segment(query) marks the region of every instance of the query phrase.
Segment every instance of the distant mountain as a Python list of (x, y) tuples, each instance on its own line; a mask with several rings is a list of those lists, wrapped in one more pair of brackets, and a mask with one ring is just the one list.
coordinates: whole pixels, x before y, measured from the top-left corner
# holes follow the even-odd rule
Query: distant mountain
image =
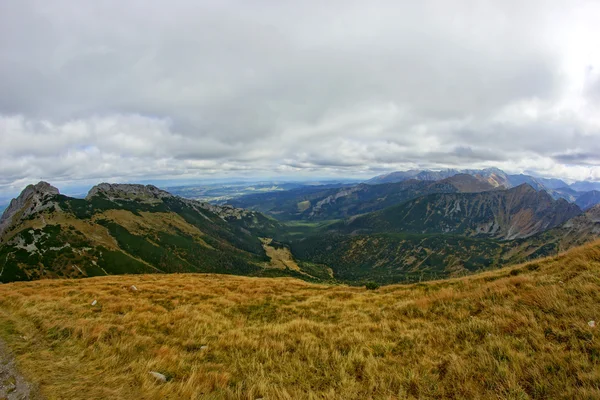
[(539, 178), (534, 178), (539, 182), (547, 189), (557, 189), (565, 187), (569, 187), (567, 183), (560, 179), (552, 178), (541, 178), (537, 177)]
[(532, 187), (537, 191), (547, 189), (538, 179), (531, 176), (522, 174), (517, 175), (507, 175), (509, 185), (505, 187), (508, 187), (506, 188), (515, 187), (523, 184), (527, 184)]
[(338, 219), (383, 209), (390, 206), (421, 196), (434, 193), (477, 192), (495, 189), (492, 185), (467, 174), (459, 174), (439, 181), (419, 180), (410, 180), (396, 183), (375, 185), (360, 184), (356, 186), (322, 190), (308, 189), (300, 189), (282, 192), (256, 194), (239, 197), (230, 201), (233, 206), (264, 212), (281, 221), (300, 220), (321, 220)]
[(562, 199), (555, 200), (545, 191), (537, 191), (526, 183), (512, 189), (491, 191), (479, 193), (448, 193), (428, 195), (376, 212), (353, 218), (343, 223), (335, 224), (335, 228), (341, 229), (345, 232), (401, 232), (425, 234), (442, 233), (449, 233), (477, 237), (487, 237), (506, 240), (527, 237), (559, 225), (581, 213), (581, 208)]
[(450, 169), (438, 171), (426, 170), (420, 170), (398, 171), (383, 175), (377, 176), (365, 182), (367, 184), (376, 184), (400, 182), (411, 179), (431, 181), (435, 181), (445, 179), (460, 174), (467, 174), (475, 177), (481, 181), (486, 182), (495, 187), (510, 187), (509, 176), (501, 170), (496, 168), (489, 168), (480, 170), (470, 169), (459, 170), (457, 169)]
[(291, 270), (283, 264), (274, 262), (273, 256), (285, 256), (285, 248), (274, 249), (270, 241), (261, 238), (271, 238), (280, 228), (277, 222), (258, 213), (227, 206), (217, 206), (174, 196), (153, 186), (101, 184), (92, 188), (84, 200), (60, 195), (57, 189), (44, 182), (25, 188), (20, 196), (12, 201), (0, 219), (0, 282), (60, 277), (77, 277), (129, 273), (174, 272), (208, 272), (266, 276), (296, 276), (311, 279), (311, 275), (297, 268)]
[(545, 189), (554, 199), (562, 198), (572, 203), (574, 203), (578, 197), (583, 193), (575, 190), (567, 186), (554, 189)]
[(550, 178), (540, 178), (529, 175), (521, 174), (510, 175), (497, 168), (478, 169), (466, 169), (462, 170), (454, 169), (450, 169), (438, 171), (424, 170), (420, 170), (398, 171), (383, 175), (377, 176), (365, 182), (368, 184), (376, 184), (398, 182), (404, 181), (409, 179), (426, 180), (437, 180), (444, 179), (459, 174), (466, 174), (471, 175), (482, 181), (497, 187), (509, 188), (518, 186), (524, 183), (528, 184), (537, 190), (551, 190), (569, 186), (569, 185), (560, 179)]
[(572, 189), (582, 192), (587, 192), (591, 191), (596, 190), (600, 191), (600, 182), (588, 181), (578, 181), (568, 186)]
[(596, 190), (591, 190), (593, 191), (586, 192), (577, 197), (577, 199), (575, 202), (581, 209), (586, 210), (600, 203), (600, 191)]

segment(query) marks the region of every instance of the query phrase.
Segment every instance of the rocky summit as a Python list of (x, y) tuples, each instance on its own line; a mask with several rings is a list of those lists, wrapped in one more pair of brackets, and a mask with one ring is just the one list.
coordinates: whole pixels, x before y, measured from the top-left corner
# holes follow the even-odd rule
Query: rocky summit
[(0, 242), (4, 232), (9, 228), (14, 221), (27, 218), (32, 215), (55, 206), (55, 204), (48, 202), (47, 199), (59, 194), (59, 190), (45, 181), (41, 181), (34, 185), (28, 185), (21, 193), (18, 197), (12, 200), (0, 218)]

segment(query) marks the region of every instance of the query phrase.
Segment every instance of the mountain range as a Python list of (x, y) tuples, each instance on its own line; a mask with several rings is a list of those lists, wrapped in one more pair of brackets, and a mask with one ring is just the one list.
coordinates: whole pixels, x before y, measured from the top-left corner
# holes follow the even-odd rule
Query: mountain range
[[(382, 283), (402, 282), (454, 276), (553, 254), (600, 237), (600, 206), (596, 205), (598, 192), (581, 193), (567, 187), (548, 189), (539, 185), (560, 186), (565, 182), (536, 180), (533, 186), (526, 175), (508, 175), (495, 169), (482, 171), (421, 173), (409, 172), (412, 177), (398, 182), (294, 186), (288, 190), (241, 195), (226, 205), (217, 205), (177, 196), (151, 185), (98, 184), (82, 199), (61, 195), (58, 189), (44, 182), (29, 186), (9, 204), (0, 219), (0, 282), (62, 277), (73, 278), (128, 273), (209, 272), (255, 276), (291, 276), (313, 281), (333, 281), (356, 283), (372, 280)], [(558, 191), (572, 196), (572, 201), (556, 195)]]
[(537, 191), (525, 183), (511, 189), (490, 191), (475, 193), (438, 193), (416, 198), (388, 208), (351, 219), (341, 224), (344, 230), (350, 232), (362, 231), (375, 232), (448, 233), (474, 237), (489, 237), (502, 240), (522, 238), (553, 228), (580, 214), (581, 210), (578, 206), (563, 199), (555, 200), (545, 191)]
[(174, 196), (153, 186), (101, 184), (92, 188), (84, 200), (60, 195), (57, 189), (44, 182), (25, 188), (20, 196), (12, 201), (0, 220), (0, 282), (59, 277), (81, 277), (122, 273), (183, 272), (213, 272), (249, 275), (299, 275), (296, 271), (279, 271), (271, 266), (266, 249), (271, 249), (260, 240), (278, 227), (278, 223), (258, 213), (227, 206), (217, 206)]

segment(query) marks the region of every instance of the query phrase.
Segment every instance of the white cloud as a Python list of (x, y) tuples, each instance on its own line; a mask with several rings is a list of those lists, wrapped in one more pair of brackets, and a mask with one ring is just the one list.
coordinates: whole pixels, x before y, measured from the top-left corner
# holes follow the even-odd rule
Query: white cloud
[(91, 2), (26, 0), (0, 3), (0, 186), (0, 193), (37, 179), (65, 182), (97, 180), (131, 180), (181, 176), (309, 174), (367, 176), (389, 169), (498, 166), (513, 172), (527, 171), (573, 179), (599, 178), (600, 130), (600, 86), (599, 81), (600, 5), (587, 1), (438, 1), (410, 2), (382, 1), (280, 2), (263, 0), (251, 3), (231, 0), (221, 2), (173, 1)]

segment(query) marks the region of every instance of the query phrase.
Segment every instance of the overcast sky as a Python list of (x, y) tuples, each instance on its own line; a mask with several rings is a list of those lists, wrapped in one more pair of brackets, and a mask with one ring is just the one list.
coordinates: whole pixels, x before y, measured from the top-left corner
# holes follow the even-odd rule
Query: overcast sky
[(166, 178), (308, 176), (369, 177), (388, 171), (412, 168), (481, 167), (496, 166), (510, 172), (526, 172), (569, 179), (600, 179), (600, 1), (505, 0), (375, 1), (304, 0), (300, 1), (94, 0), (0, 0), (0, 194), (9, 193), (40, 179), (63, 185), (85, 182), (126, 181)]

